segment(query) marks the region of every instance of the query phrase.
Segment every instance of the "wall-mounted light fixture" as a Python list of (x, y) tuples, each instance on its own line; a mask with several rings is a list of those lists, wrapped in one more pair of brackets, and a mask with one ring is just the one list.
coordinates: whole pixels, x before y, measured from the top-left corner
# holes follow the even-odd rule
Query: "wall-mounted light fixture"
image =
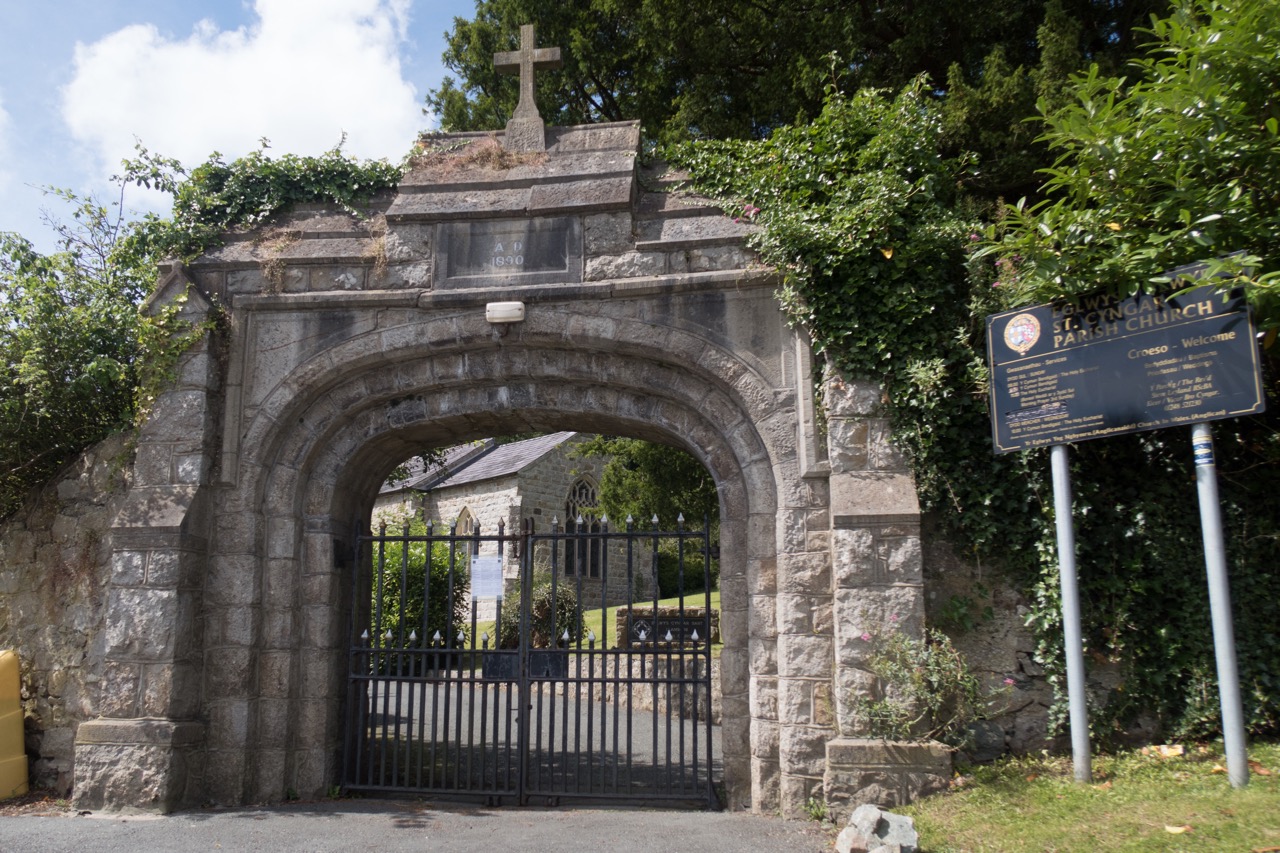
[(521, 322), (525, 319), (525, 307), (523, 302), (514, 301), (512, 302), (493, 302), (486, 305), (485, 315), (486, 321), (492, 324), (507, 324)]

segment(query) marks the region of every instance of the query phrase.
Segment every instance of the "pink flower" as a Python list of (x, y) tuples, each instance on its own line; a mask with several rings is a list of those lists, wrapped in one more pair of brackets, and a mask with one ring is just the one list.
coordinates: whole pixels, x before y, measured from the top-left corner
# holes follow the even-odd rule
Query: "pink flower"
[(898, 614), (894, 613), (896, 614), (891, 614), (889, 617), (889, 621), (892, 622), (896, 622), (900, 619), (899, 618)]
[(862, 641), (870, 641), (872, 638), (872, 634), (865, 632), (861, 636)]
[(1003, 681), (1005, 685), (1010, 686), (1015, 685), (1015, 680), (1009, 677), (1005, 677)]
[(760, 208), (748, 203), (742, 208), (742, 216), (749, 220), (753, 218), (760, 212)]

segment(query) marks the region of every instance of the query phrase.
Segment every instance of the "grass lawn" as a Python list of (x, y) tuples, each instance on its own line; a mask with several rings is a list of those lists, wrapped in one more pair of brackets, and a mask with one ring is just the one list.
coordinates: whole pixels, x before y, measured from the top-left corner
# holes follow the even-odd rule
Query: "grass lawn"
[[(616, 644), (616, 613), (619, 607), (612, 607), (602, 610), (598, 608), (583, 612), (585, 630), (594, 632), (597, 638), (604, 638), (606, 643), (605, 648), (613, 648)], [(685, 608), (704, 607), (706, 603), (706, 593), (700, 592), (684, 596)], [(658, 607), (678, 606), (680, 602), (679, 596), (658, 600)], [(713, 590), (710, 597), (712, 610), (720, 610), (720, 590)], [(636, 609), (652, 607), (653, 603), (649, 601), (636, 601)], [(722, 645), (717, 643), (712, 648), (715, 654)]]
[[(613, 648), (616, 644), (616, 618), (617, 606), (602, 610), (598, 608), (583, 611), (584, 630), (595, 634), (597, 639), (596, 648)], [(684, 596), (685, 607), (703, 607), (706, 603), (705, 593), (700, 592)], [(495, 633), (493, 621), (477, 623), (475, 635), (479, 637), (486, 633), (491, 637), (490, 646), (492, 649)], [(710, 597), (712, 610), (720, 610), (720, 590), (713, 590)], [(659, 600), (658, 605), (662, 607), (679, 605), (680, 600), (678, 596)], [(636, 602), (636, 608), (652, 607), (652, 600)], [(712, 655), (718, 655), (722, 645), (718, 643), (712, 646)], [(480, 641), (476, 639), (475, 646), (480, 647)]]
[(1093, 758), (1094, 783), (1074, 783), (1071, 757), (1012, 759), (972, 769), (956, 779), (952, 791), (924, 799), (901, 811), (914, 817), (924, 853), (976, 853), (980, 851), (1251, 851), (1280, 851), (1280, 743), (1258, 743), (1250, 746), (1251, 771), (1248, 787), (1232, 790), (1227, 779), (1221, 744), (1187, 747), (1182, 755), (1166, 754), (1174, 750), (1156, 748)]

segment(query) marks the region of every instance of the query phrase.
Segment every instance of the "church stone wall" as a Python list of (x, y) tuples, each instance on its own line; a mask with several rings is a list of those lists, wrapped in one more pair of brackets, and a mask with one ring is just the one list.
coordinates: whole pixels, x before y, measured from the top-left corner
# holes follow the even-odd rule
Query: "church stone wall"
[[(441, 529), (446, 529), (456, 521), (464, 509), (469, 510), (479, 527), (482, 535), (497, 535), (499, 522), (503, 524), (507, 533), (518, 532), (521, 515), (521, 490), (517, 475), (511, 475), (500, 478), (434, 490), (427, 500), (428, 515)], [(482, 547), (481, 553), (489, 553), (489, 548)]]

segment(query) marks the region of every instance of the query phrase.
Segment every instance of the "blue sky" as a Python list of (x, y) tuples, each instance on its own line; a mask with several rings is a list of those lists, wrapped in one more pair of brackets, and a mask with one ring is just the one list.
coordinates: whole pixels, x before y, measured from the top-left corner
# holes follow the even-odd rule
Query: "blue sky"
[[(40, 219), (42, 209), (65, 218), (66, 209), (38, 188), (56, 185), (113, 202), (116, 196), (109, 179), (137, 142), (193, 167), (217, 150), (229, 159), (252, 151), (265, 136), (276, 153), (319, 154), (347, 135), (345, 150), (355, 156), (398, 160), (408, 151), (416, 133), (435, 124), (422, 110), (426, 93), (445, 75), (440, 59), (454, 17), (473, 17), (472, 0), (0, 0), (0, 231), (19, 231), (44, 251), (54, 250), (52, 234)], [(130, 189), (124, 203), (129, 210), (163, 209), (163, 198)]]

